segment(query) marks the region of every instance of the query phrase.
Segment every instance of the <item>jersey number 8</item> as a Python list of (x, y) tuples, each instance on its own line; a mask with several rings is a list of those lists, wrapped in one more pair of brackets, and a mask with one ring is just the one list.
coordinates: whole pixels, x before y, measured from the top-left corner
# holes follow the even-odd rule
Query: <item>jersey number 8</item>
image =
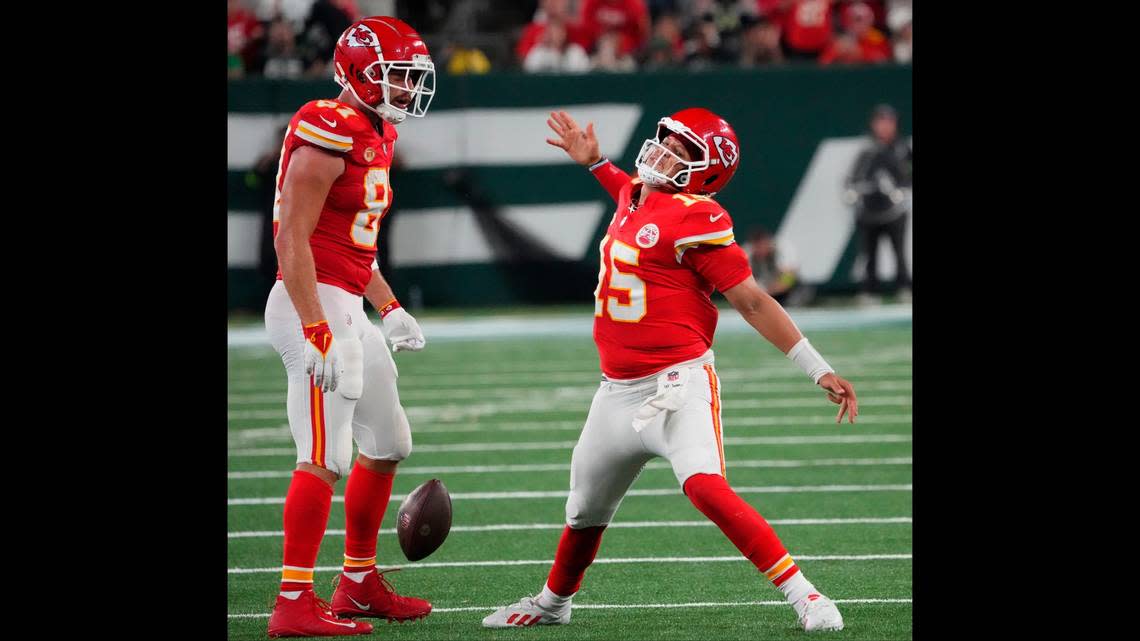
[(387, 168), (370, 168), (367, 173), (364, 182), (364, 203), (365, 209), (356, 214), (351, 231), (352, 240), (357, 246), (369, 248), (376, 248), (380, 222), (389, 204), (390, 196), (388, 172)]

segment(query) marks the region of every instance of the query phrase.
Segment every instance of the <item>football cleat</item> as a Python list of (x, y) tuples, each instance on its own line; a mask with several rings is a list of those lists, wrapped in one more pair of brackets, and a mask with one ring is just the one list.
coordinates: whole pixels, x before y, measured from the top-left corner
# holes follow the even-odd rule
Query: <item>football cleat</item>
[(278, 595), (269, 621), (268, 636), (272, 638), (285, 637), (340, 636), (367, 634), (372, 633), (372, 625), (366, 622), (356, 622), (336, 617), (331, 611), (328, 603), (318, 598), (312, 590), (305, 590), (295, 600)]
[(569, 604), (561, 611), (553, 611), (545, 609), (538, 604), (536, 597), (527, 596), (514, 604), (501, 608), (483, 619), (483, 626), (489, 628), (507, 628), (538, 625), (552, 625), (569, 623), (571, 616), (571, 608)]
[(843, 629), (844, 625), (843, 619), (836, 606), (829, 598), (817, 593), (812, 593), (792, 605), (798, 616), (799, 623), (805, 631), (838, 631)]
[(332, 601), (332, 610), (339, 617), (374, 617), (400, 622), (414, 620), (427, 616), (432, 610), (431, 603), (423, 599), (401, 596), (396, 592), (380, 570), (370, 571), (360, 584), (339, 574), (334, 579), (335, 590)]

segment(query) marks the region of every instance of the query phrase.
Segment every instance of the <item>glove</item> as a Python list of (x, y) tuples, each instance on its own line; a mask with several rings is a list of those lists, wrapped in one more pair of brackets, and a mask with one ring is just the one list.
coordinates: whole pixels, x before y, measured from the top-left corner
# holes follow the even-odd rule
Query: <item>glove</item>
[(305, 342), (305, 373), (313, 377), (312, 384), (321, 389), (322, 393), (335, 390), (343, 373), (343, 369), (339, 359), (337, 350), (327, 321), (323, 320), (303, 327)]
[(401, 307), (398, 301), (394, 300), (383, 307), (380, 311), (385, 332), (392, 347), (393, 352), (406, 351), (419, 351), (423, 349), (426, 343), (423, 333), (415, 319)]

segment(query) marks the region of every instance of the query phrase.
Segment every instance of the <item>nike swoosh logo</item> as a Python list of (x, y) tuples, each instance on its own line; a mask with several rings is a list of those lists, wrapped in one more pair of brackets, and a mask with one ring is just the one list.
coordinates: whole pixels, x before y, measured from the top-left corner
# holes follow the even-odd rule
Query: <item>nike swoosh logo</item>
[(721, 217), (724, 215), (724, 212), (721, 213), (714, 217), (710, 215), (710, 219), (709, 217), (710, 222), (715, 222)]
[(348, 597), (360, 610), (370, 610), (370, 604), (362, 604), (350, 596)]
[(324, 622), (345, 627), (352, 628), (356, 628), (356, 622), (343, 623), (324, 618), (325, 617), (318, 617)]
[(331, 121), (326, 120), (323, 116), (319, 116), (321, 120), (331, 127), (334, 128), (338, 125), (336, 121), (329, 122)]

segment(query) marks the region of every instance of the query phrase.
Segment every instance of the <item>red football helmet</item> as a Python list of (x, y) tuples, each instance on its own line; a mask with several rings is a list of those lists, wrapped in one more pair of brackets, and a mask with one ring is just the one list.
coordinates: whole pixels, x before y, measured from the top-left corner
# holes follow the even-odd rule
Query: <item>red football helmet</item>
[[(708, 110), (701, 108), (689, 108), (659, 120), (655, 138), (645, 139), (636, 161), (639, 176), (644, 183), (656, 186), (670, 184), (683, 193), (712, 195), (721, 190), (731, 179), (739, 165), (739, 142), (733, 129), (725, 120)], [(692, 160), (685, 161), (662, 144), (671, 134), (676, 134), (690, 151)], [(671, 176), (666, 174), (679, 163), (682, 168)]]
[[(402, 122), (408, 114), (418, 118), (425, 115), (435, 91), (435, 70), (430, 54), (420, 35), (406, 23), (394, 17), (379, 16), (361, 19), (350, 26), (339, 38), (334, 53), (334, 79), (343, 88), (348, 90), (369, 109), (394, 125)], [(394, 104), (391, 99), (391, 87), (408, 91), (413, 97), (406, 109)], [(389, 78), (389, 73), (403, 71), (403, 80), (393, 83)]]

